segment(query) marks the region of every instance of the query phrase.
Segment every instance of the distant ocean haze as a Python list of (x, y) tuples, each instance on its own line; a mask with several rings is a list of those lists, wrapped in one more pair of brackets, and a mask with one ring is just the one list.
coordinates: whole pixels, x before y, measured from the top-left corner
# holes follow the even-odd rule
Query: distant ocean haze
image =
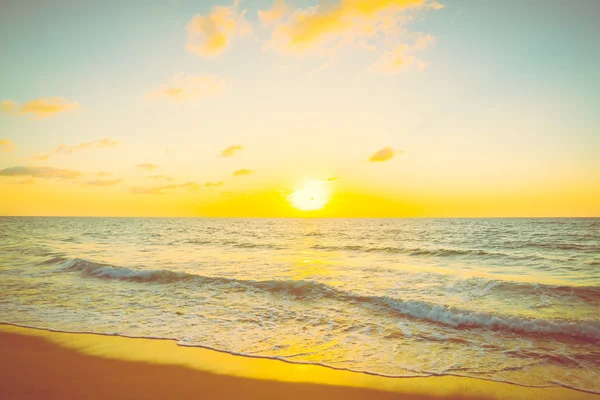
[(9, 323), (61, 330), (177, 339), (181, 345), (204, 346), (235, 353), (285, 359), (292, 362), (313, 363), (389, 376), (459, 375), (537, 386), (561, 385), (600, 394), (600, 219), (216, 219), (0, 217), (0, 320)]

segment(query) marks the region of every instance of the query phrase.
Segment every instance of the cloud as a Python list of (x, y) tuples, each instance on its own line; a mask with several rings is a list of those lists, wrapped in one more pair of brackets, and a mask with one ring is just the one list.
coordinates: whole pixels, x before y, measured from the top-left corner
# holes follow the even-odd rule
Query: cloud
[(327, 181), (328, 182), (330, 182), (335, 181), (340, 179), (340, 177), (338, 176), (332, 176), (328, 178)]
[(148, 176), (149, 179), (160, 180), (172, 181), (175, 179), (166, 175), (162, 175), (162, 174), (160, 175), (152, 175)]
[(135, 187), (131, 189), (131, 193), (136, 194), (143, 194), (158, 195), (162, 195), (163, 193), (161, 187)]
[(398, 151), (393, 149), (390, 147), (386, 147), (376, 152), (370, 157), (369, 161), (372, 162), (381, 162), (389, 160), (393, 158), (395, 154), (399, 154), (403, 153), (402, 151)]
[(255, 173), (255, 171), (247, 169), (240, 169), (233, 172), (232, 176), (242, 176), (249, 175)]
[(52, 167), (18, 166), (1, 169), (0, 172), (0, 176), (28, 176), (34, 178), (47, 178), (70, 179), (75, 179), (81, 176), (81, 172), (69, 169), (60, 169)]
[(382, 57), (369, 67), (369, 71), (376, 73), (392, 74), (414, 66), (419, 70), (425, 69), (427, 65), (423, 62), (412, 55), (407, 55), (406, 52), (408, 46), (403, 44), (390, 51), (385, 52)]
[(211, 75), (201, 75), (197, 76), (187, 75), (183, 73), (179, 73), (172, 76), (170, 80), (166, 83), (158, 86), (154, 91), (145, 94), (146, 100), (167, 100), (180, 103), (184, 102), (195, 101), (207, 97), (217, 95), (223, 92), (227, 84), (227, 79), (218, 79)]
[(174, 184), (163, 186), (162, 188), (166, 190), (171, 190), (175, 189), (186, 188), (190, 190), (195, 190), (199, 189), (200, 185), (198, 183), (194, 182), (185, 182), (187, 183), (179, 184)]
[(143, 170), (150, 171), (160, 168), (160, 166), (155, 164), (147, 163), (140, 163), (142, 164), (137, 164), (136, 167), (139, 168)]
[(54, 155), (59, 154), (70, 154), (74, 152), (90, 148), (98, 148), (111, 147), (119, 144), (119, 142), (111, 139), (106, 138), (96, 141), (83, 143), (76, 145), (69, 146), (69, 145), (62, 144), (58, 146), (53, 150), (49, 153), (37, 156), (31, 157), (31, 159), (40, 160), (47, 160)]
[(333, 4), (323, 3), (319, 5), (305, 9), (294, 10), (286, 21), (276, 25), (273, 34), (270, 46), (283, 51), (300, 52), (316, 49), (331, 51), (345, 45), (364, 44), (366, 39), (371, 39), (380, 34), (390, 34), (396, 32), (401, 21), (400, 14), (407, 9), (426, 5), (426, 0), (340, 0)]
[(207, 182), (203, 185), (206, 187), (218, 187), (224, 184), (224, 182), (220, 181), (218, 182)]
[(180, 189), (196, 190), (200, 188), (199, 184), (195, 182), (188, 182), (181, 184), (176, 184), (160, 186), (148, 187), (135, 187), (131, 189), (131, 193), (138, 194), (143, 194), (160, 195), (165, 194), (165, 191), (170, 191)]
[(413, 46), (413, 49), (418, 49), (416, 50), (424, 49), (430, 46), (431, 45), (435, 44), (436, 40), (435, 36), (429, 35), (419, 35), (419, 36), (416, 42)]
[(105, 177), (113, 175), (112, 174), (112, 172), (108, 172), (102, 171), (101, 172), (97, 172), (93, 174), (93, 175), (101, 177)]
[(88, 181), (84, 182), (83, 185), (88, 186), (111, 186), (116, 185), (122, 182), (122, 179), (108, 180), (103, 180), (99, 179), (101, 180), (96, 180)]
[(413, 55), (412, 54), (413, 51), (424, 49), (435, 43), (435, 38), (431, 35), (420, 35), (414, 45), (410, 46), (406, 44), (402, 44), (390, 51), (385, 52), (382, 57), (369, 67), (369, 71), (377, 73), (393, 74), (413, 67), (420, 71), (424, 70), (428, 65)]
[(223, 158), (232, 157), (237, 153), (243, 149), (243, 146), (241, 145), (233, 145), (235, 146), (231, 146), (225, 149), (220, 153), (220, 157), (225, 157)]
[(4, 113), (13, 114), (14, 114), (18, 113), (19, 107), (17, 103), (11, 100), (4, 100), (0, 102), (0, 111)]
[(198, 14), (193, 17), (187, 25), (187, 31), (188, 35), (186, 47), (187, 50), (202, 57), (214, 57), (218, 56), (226, 50), (235, 35), (245, 36), (252, 33), (252, 29), (244, 17), (244, 12), (238, 12), (238, 0), (232, 6), (217, 6), (213, 7), (208, 15), (204, 16)]
[(0, 104), (0, 111), (6, 113), (16, 115), (33, 115), (37, 119), (52, 117), (60, 113), (76, 109), (81, 106), (78, 103), (65, 98), (57, 97), (53, 97), (51, 98), (40, 98), (28, 101), (21, 105), (11, 100), (3, 100)]
[[(358, 48), (370, 51), (378, 50), (391, 51), (415, 35), (408, 32), (408, 25), (411, 21), (418, 20), (423, 11), (438, 10), (444, 7), (434, 0), (328, 0), (311, 7), (299, 8), (286, 7), (284, 1), (276, 1), (270, 10), (263, 11), (264, 23), (272, 24), (270, 17), (275, 21), (271, 36), (264, 47), (282, 53), (299, 57), (310, 56), (324, 57), (328, 60), (316, 70), (325, 70), (337, 64), (347, 49)], [(411, 57), (412, 65), (422, 70), (427, 64)], [(421, 42), (417, 47), (427, 45)]]
[(291, 8), (285, 4), (284, 0), (275, 0), (272, 6), (269, 10), (259, 10), (258, 15), (259, 19), (263, 25), (267, 26), (272, 24), (277, 21), (282, 19), (285, 14), (291, 10)]
[(4, 151), (5, 152), (10, 152), (17, 149), (17, 146), (10, 140), (6, 139), (2, 139), (1, 141), (0, 139), (0, 150)]
[(23, 185), (32, 185), (36, 183), (36, 180), (33, 178), (29, 178), (27, 179), (21, 180), (13, 183)]

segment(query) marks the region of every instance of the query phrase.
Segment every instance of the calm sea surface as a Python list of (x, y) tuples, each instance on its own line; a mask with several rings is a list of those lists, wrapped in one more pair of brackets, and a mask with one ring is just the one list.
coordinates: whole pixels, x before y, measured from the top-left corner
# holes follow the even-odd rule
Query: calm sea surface
[(40, 218), (0, 217), (0, 321), (28, 326), (131, 336), (172, 338), (187, 346), (204, 346), (234, 353), (270, 357), (392, 376), (459, 375), (537, 386), (559, 385), (600, 393), (600, 219), (186, 219), (131, 218)]

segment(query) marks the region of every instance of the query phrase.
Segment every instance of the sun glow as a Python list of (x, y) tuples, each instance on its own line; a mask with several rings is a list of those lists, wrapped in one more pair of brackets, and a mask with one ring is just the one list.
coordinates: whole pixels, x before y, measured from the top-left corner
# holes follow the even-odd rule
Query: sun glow
[(302, 211), (312, 211), (319, 210), (325, 207), (329, 201), (329, 191), (327, 187), (327, 182), (323, 181), (309, 181), (301, 188), (294, 190), (287, 198), (294, 207)]

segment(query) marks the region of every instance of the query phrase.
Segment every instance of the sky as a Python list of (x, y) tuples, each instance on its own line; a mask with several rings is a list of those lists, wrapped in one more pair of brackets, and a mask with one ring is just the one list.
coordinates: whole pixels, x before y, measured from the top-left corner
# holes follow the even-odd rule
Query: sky
[[(367, 0), (61, 1), (3, 0), (0, 9), (0, 215), (251, 217), (521, 217), (600, 216), (600, 32), (598, 1)], [(304, 194), (319, 196), (319, 207), (300, 207)]]

